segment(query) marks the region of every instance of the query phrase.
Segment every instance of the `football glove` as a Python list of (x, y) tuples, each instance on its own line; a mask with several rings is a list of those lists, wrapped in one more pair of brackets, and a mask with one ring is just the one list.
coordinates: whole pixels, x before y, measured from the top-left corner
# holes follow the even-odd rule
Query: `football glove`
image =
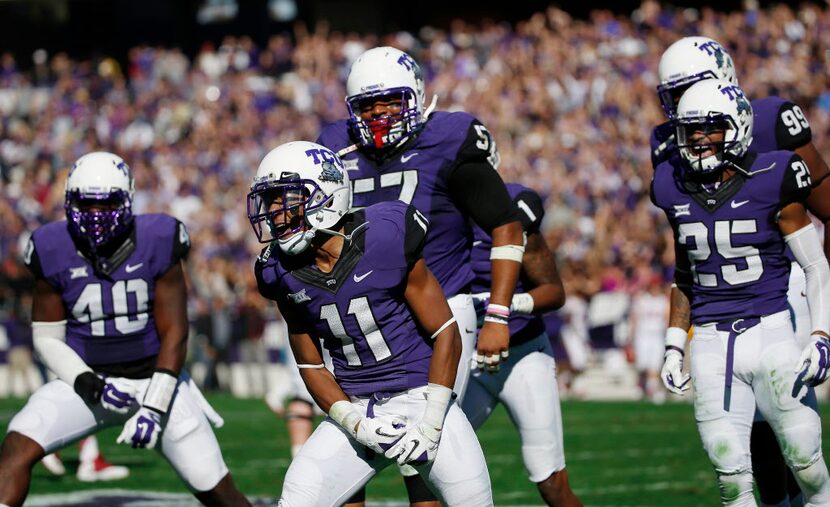
[(682, 395), (690, 388), (689, 384), (690, 376), (682, 372), (683, 362), (683, 353), (677, 350), (670, 349), (665, 352), (664, 359), (664, 363), (661, 372), (661, 378), (666, 389), (675, 394)]
[(805, 347), (797, 363), (797, 367), (794, 371), (799, 374), (803, 372), (803, 382), (807, 385), (813, 387), (820, 385), (827, 379), (828, 373), (828, 367), (830, 367), (830, 341), (826, 337), (813, 334), (814, 340)]
[(114, 378), (105, 378), (105, 383), (101, 397), (101, 405), (107, 410), (121, 414), (127, 414), (136, 402), (132, 385), (120, 379)]
[(134, 415), (127, 420), (116, 442), (130, 445), (134, 448), (140, 448), (153, 449), (157, 442), (162, 429), (161, 418), (161, 414), (155, 410), (141, 406)]
[(90, 370), (79, 374), (74, 380), (73, 387), (76, 393), (89, 405), (94, 405), (98, 403), (101, 398), (105, 385), (105, 381)]
[(437, 453), (442, 431), (442, 428), (435, 428), (421, 421), (386, 451), (385, 456), (390, 459), (396, 460), (399, 465), (411, 464), (412, 465), (422, 465), (433, 461)]
[(398, 416), (384, 416), (373, 418), (363, 417), (347, 400), (339, 400), (332, 405), (329, 411), (329, 416), (350, 434), (356, 441), (377, 453), (382, 454), (395, 442), (401, 438), (406, 432), (405, 425), (407, 420)]

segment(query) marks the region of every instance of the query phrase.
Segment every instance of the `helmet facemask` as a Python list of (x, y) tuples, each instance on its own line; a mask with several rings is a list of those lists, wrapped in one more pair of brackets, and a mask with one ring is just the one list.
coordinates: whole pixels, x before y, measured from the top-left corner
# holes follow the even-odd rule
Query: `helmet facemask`
[[(418, 103), (418, 99), (415, 91), (407, 87), (399, 87), (365, 93), (347, 98), (347, 105), (350, 117), (349, 122), (349, 127), (362, 146), (377, 149), (381, 149), (397, 145), (417, 131), (423, 121), (422, 106)], [(362, 113), (371, 114), (372, 107), (376, 101), (384, 101), (390, 105), (400, 103), (400, 112), (375, 118), (364, 119)]]
[(281, 249), (289, 255), (295, 255), (303, 252), (309, 247), (318, 230), (327, 230), (320, 225), (326, 215), (336, 211), (328, 209), (334, 197), (327, 195), (314, 180), (282, 179), (277, 181), (268, 181), (255, 185), (248, 195), (248, 217), (261, 244), (277, 241)]
[(677, 109), (677, 105), (681, 97), (686, 90), (694, 84), (705, 79), (717, 79), (716, 74), (712, 70), (707, 70), (700, 73), (688, 76), (664, 83), (657, 86), (657, 90), (662, 108), (668, 119), (671, 120), (675, 118)]
[(675, 120), (677, 141), (681, 156), (687, 161), (694, 172), (700, 174), (709, 173), (721, 168), (728, 162), (740, 155), (741, 149), (740, 144), (737, 139), (738, 129), (730, 115), (710, 113), (707, 117), (689, 117)]
[(125, 190), (115, 190), (111, 192), (95, 193), (84, 192), (78, 189), (66, 191), (65, 208), (70, 233), (76, 238), (83, 240), (94, 250), (98, 250), (115, 240), (123, 236), (130, 228), (134, 219), (132, 212), (132, 200), (129, 192)]

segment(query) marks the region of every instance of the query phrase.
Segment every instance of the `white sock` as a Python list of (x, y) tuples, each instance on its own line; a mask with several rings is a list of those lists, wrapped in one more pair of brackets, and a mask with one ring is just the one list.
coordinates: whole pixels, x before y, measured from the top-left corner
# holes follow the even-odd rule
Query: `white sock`
[(81, 463), (95, 461), (99, 454), (99, 448), (97, 438), (93, 435), (90, 436), (80, 441), (80, 446), (79, 459)]

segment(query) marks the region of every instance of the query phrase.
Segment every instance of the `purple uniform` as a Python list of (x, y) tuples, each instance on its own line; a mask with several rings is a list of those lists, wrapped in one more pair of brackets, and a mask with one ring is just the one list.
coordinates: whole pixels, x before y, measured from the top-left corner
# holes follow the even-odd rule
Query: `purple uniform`
[(289, 308), (302, 320), (299, 327), (312, 336), (321, 340), (331, 355), (338, 383), (346, 394), (357, 396), (370, 395), (377, 392), (397, 392), (427, 384), (429, 365), (432, 354), (429, 338), (417, 325), (406, 303), (405, 292), (410, 268), (421, 258), (428, 224), (416, 209), (397, 200), (371, 206), (351, 214), (345, 219), (345, 233), (349, 234), (363, 224), (368, 224), (358, 232), (351, 242), (345, 242), (341, 255), (331, 273), (323, 273), (304, 255), (293, 257), (270, 245), (256, 261), (255, 269), (259, 290), (263, 296)]
[[(780, 150), (787, 150), (792, 151), (811, 142), (812, 135), (810, 126), (800, 107), (777, 96), (773, 96), (751, 101), (753, 112), (753, 139), (749, 149), (758, 153)], [(675, 133), (670, 121), (654, 127), (650, 139), (652, 164), (654, 168), (670, 158), (677, 155)]]
[(752, 175), (748, 176), (739, 171), (712, 193), (704, 189), (685, 174), (689, 170), (675, 159), (660, 164), (656, 169), (651, 188), (651, 200), (666, 213), (678, 243), (687, 252), (692, 278), (691, 316), (694, 324), (768, 315), (787, 309), (787, 292), (791, 261), (785, 256), (785, 243), (777, 224), (777, 213), (788, 204), (805, 199), (810, 190), (810, 175), (805, 163), (798, 155), (787, 151), (775, 151), (760, 154), (750, 152), (739, 164)]
[(159, 351), (160, 341), (153, 315), (155, 281), (187, 255), (190, 247), (190, 241), (184, 224), (165, 214), (135, 215), (134, 230), (104, 266), (106, 273), (97, 272), (90, 260), (83, 256), (70, 235), (66, 221), (55, 222), (44, 225), (34, 232), (24, 255), (24, 262), (37, 278), (41, 278), (60, 293), (67, 318), (66, 342), (91, 367), (132, 363), (156, 356)]
[[(522, 185), (514, 183), (506, 183), (508, 192), (520, 211), (519, 216), (524, 231), (529, 234), (539, 232), (540, 226), (544, 216), (544, 206), (541, 198), (535, 191)], [(475, 275), (472, 287), (474, 293), (485, 292), (489, 291), (491, 286), (491, 273), (490, 250), (492, 246), (492, 239), (485, 231), (477, 226), (473, 226), (474, 242), (471, 256), (472, 260), (471, 264)], [(544, 323), (540, 316), (512, 313), (509, 319), (510, 339), (510, 347), (517, 346), (537, 337), (545, 331)], [(527, 292), (528, 288), (524, 274), (519, 279), (515, 292), (520, 293)]]
[[(488, 162), (491, 167), (496, 167), (498, 155), (489, 132), (471, 115), (461, 112), (434, 112), (415, 139), (381, 159), (372, 158), (358, 150), (341, 156), (352, 183), (354, 198), (353, 206), (361, 207), (384, 201), (399, 200), (413, 205), (424, 214), (431, 224), (430, 231), (423, 253), (429, 268), (437, 278), (447, 298), (466, 291), (474, 276), (469, 264), (472, 239), (472, 232), (466, 216), (462, 213), (451, 195), (448, 180), (450, 174), (462, 162)], [(336, 152), (353, 144), (349, 134), (346, 121), (339, 121), (325, 128), (317, 142)]]

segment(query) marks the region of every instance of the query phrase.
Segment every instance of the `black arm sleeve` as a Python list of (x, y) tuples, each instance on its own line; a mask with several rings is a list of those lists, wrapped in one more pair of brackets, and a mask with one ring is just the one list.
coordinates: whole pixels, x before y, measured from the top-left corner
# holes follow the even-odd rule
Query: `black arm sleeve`
[(517, 207), (520, 220), (524, 231), (529, 234), (539, 232), (545, 211), (543, 202), (541, 198), (536, 192), (530, 190), (526, 190), (519, 193), (514, 200)]
[(793, 202), (802, 202), (809, 196), (811, 189), (811, 180), (809, 170), (806, 164), (800, 156), (793, 153), (784, 172), (783, 180), (781, 185), (780, 204), (781, 208)]
[(171, 265), (176, 265), (181, 260), (186, 260), (190, 250), (191, 244), (188, 232), (184, 224), (176, 219), (176, 230), (173, 239), (173, 244), (171, 261)]
[(409, 205), (405, 213), (405, 228), (404, 251), (407, 263), (410, 269), (414, 265), (416, 261), (423, 257), (423, 249), (427, 238), (429, 223), (425, 217), (414, 207)]
[(30, 271), (35, 278), (39, 279), (43, 278), (43, 273), (39, 258), (35, 245), (34, 240), (30, 238), (24, 251), (23, 256), (23, 263)]
[(493, 229), (519, 219), (518, 212), (509, 195), (501, 178), (491, 165), (483, 162), (469, 162), (460, 164), (449, 176), (449, 186), (450, 192), (457, 204), (466, 215), (470, 216), (486, 233), (491, 234)]

